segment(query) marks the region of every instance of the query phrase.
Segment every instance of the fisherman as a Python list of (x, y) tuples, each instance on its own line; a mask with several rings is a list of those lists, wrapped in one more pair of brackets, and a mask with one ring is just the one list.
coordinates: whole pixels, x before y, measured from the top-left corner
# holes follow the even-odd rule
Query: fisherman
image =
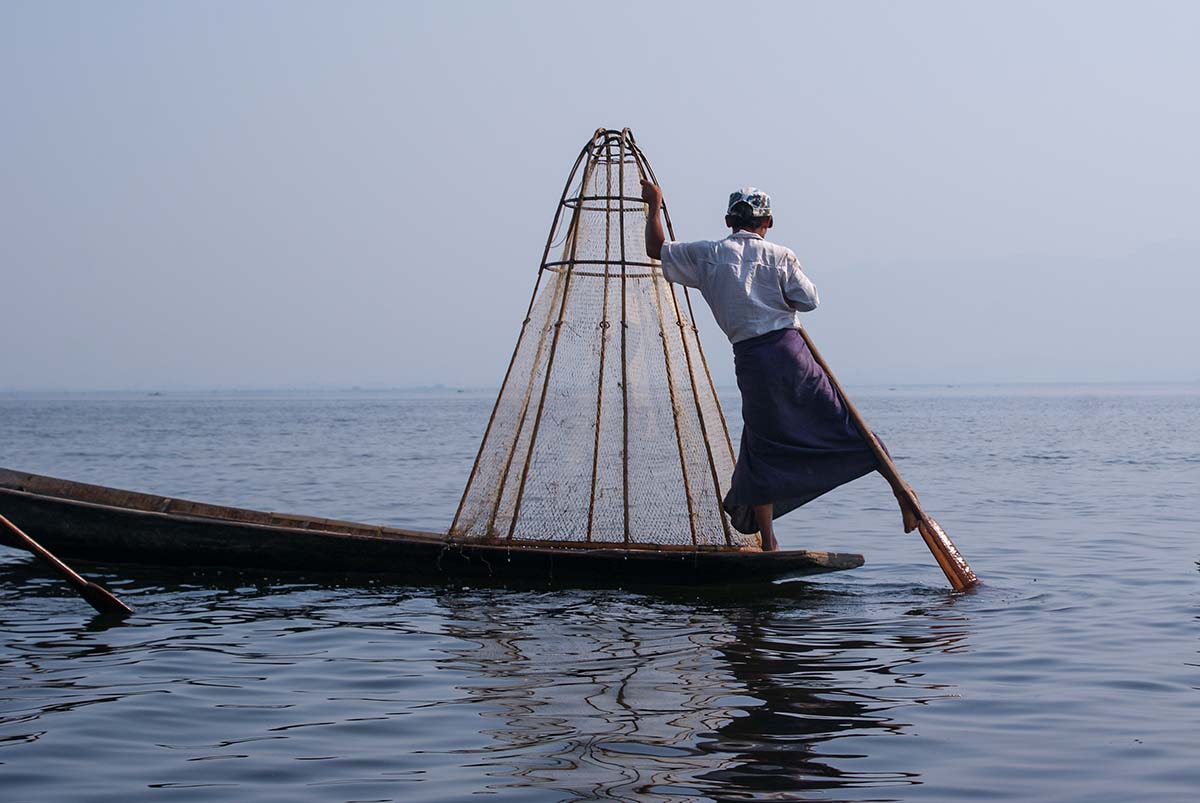
[[(877, 459), (852, 420), (849, 411), (799, 333), (799, 313), (813, 311), (820, 303), (817, 291), (791, 250), (764, 239), (773, 222), (770, 196), (754, 187), (745, 187), (730, 194), (725, 220), (732, 233), (720, 241), (666, 242), (661, 218), (662, 192), (656, 184), (642, 180), (642, 198), (648, 205), (645, 239), (647, 256), (660, 260), (666, 280), (699, 289), (733, 347), (737, 381), (742, 397), (743, 430), (738, 458), (724, 506), (734, 526), (742, 533), (760, 532), (764, 551), (778, 550), (772, 520), (879, 467)], [(907, 530), (916, 525), (910, 510), (901, 502)]]

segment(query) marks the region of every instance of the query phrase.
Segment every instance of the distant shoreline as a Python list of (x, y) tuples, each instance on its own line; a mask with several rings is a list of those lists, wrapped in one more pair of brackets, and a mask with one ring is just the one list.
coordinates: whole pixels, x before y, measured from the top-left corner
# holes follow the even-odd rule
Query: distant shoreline
[[(335, 395), (360, 396), (406, 394), (421, 395), (496, 395), (499, 386), (443, 385), (429, 385), (378, 387), (352, 386), (204, 387), (109, 389), (82, 388), (0, 389), (0, 398), (53, 397), (87, 397), (152, 398), (226, 396), (262, 396)], [(964, 393), (975, 391), (1018, 391), (1049, 392), (1069, 390), (1079, 392), (1110, 390), (1200, 390), (1200, 380), (1164, 380), (1160, 381), (1050, 382), (981, 382), (959, 383), (874, 383), (848, 384), (847, 389), (865, 393), (949, 391)], [(718, 390), (736, 393), (736, 386), (717, 384)]]

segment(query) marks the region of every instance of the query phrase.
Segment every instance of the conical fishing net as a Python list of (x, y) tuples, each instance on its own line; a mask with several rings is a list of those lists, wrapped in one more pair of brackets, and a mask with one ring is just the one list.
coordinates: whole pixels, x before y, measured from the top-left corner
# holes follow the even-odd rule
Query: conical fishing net
[(629, 131), (598, 130), (577, 159), (557, 209), (525, 321), (450, 534), (461, 539), (567, 546), (728, 549), (759, 548), (758, 537), (742, 535), (731, 527), (720, 506), (734, 467), (734, 453), (698, 338), (687, 290), (664, 281), (659, 263), (645, 256), (644, 239), (646, 212), (638, 179), (654, 175)]

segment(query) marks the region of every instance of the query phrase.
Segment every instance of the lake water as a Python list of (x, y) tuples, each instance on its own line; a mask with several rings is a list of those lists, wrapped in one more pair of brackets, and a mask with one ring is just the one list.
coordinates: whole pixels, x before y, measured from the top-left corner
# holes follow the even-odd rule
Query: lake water
[[(0, 547), (0, 797), (1, 801), (460, 801), (479, 794), (495, 800), (782, 801), (1180, 801), (1196, 799), (1200, 778), (1200, 385), (1159, 387), (866, 388), (853, 394), (913, 485), (985, 582), (973, 593), (953, 594), (917, 534), (904, 534), (885, 483), (875, 474), (834, 492), (778, 522), (783, 547), (862, 552), (868, 564), (852, 572), (764, 587), (758, 592), (419, 586), (301, 575), (265, 578), (212, 570), (176, 571), (106, 565), (78, 565), (138, 610), (125, 624), (108, 625), (28, 555)], [(0, 395), (0, 466), (231, 505), (435, 529), (449, 524), (490, 410), (491, 392)], [(736, 393), (724, 393), (727, 416), (738, 420)]]

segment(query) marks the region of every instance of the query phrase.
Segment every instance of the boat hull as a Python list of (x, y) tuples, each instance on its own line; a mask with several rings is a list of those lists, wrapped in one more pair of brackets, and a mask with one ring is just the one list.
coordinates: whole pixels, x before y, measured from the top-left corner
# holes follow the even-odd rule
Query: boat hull
[[(63, 559), (178, 567), (228, 567), (242, 570), (365, 573), (417, 580), (485, 579), (575, 583), (681, 585), (757, 582), (857, 568), (864, 562), (861, 555), (802, 550), (755, 552), (653, 549), (582, 548), (454, 541), (441, 534), (209, 505), (0, 469), (0, 512)], [(0, 543), (16, 547), (15, 541), (0, 532)]]

